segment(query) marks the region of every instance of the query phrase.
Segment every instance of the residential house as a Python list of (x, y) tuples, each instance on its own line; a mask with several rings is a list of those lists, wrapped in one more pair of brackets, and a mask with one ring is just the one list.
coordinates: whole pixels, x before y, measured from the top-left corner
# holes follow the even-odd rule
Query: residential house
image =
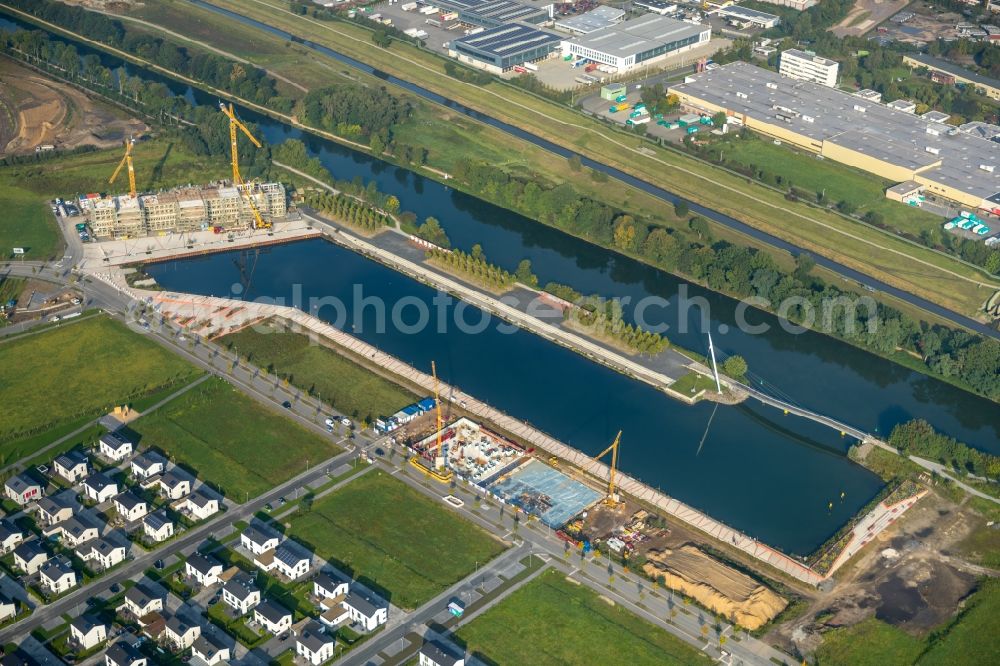
[(148, 666), (148, 661), (138, 649), (124, 640), (121, 640), (109, 647), (105, 654), (105, 666)]
[(188, 478), (179, 474), (174, 469), (163, 473), (159, 479), (159, 488), (161, 493), (169, 499), (176, 500), (188, 495), (191, 491), (191, 480)]
[(140, 519), (147, 515), (148, 511), (148, 505), (146, 501), (131, 491), (126, 491), (114, 497), (113, 505), (119, 516), (126, 522), (132, 522)]
[(253, 580), (247, 573), (241, 571), (232, 576), (223, 588), (222, 600), (233, 609), (237, 615), (244, 615), (261, 602), (261, 594)]
[(122, 461), (132, 454), (134, 447), (133, 443), (118, 433), (108, 433), (100, 437), (99, 442), (99, 451), (102, 456), (112, 461), (118, 462)]
[(118, 484), (103, 473), (97, 472), (89, 476), (83, 481), (82, 488), (83, 494), (89, 499), (98, 503), (102, 503), (111, 499), (118, 494)]
[(220, 576), (223, 571), (223, 564), (213, 557), (194, 552), (185, 562), (185, 575), (195, 580), (202, 586), (210, 586), (220, 582)]
[(4, 487), (5, 496), (18, 504), (18, 505), (23, 506), (34, 500), (41, 498), (43, 494), (42, 486), (36, 482), (32, 477), (26, 474), (21, 474), (10, 477), (6, 482)]
[(349, 591), (349, 582), (322, 571), (313, 580), (313, 594), (319, 598), (319, 604), (323, 612), (319, 618), (322, 623), (331, 627), (336, 627), (350, 619), (350, 614), (343, 603)]
[(321, 599), (338, 599), (346, 596), (349, 590), (349, 582), (326, 572), (321, 572), (312, 579), (313, 585), (313, 595)]
[(335, 641), (333, 637), (324, 633), (324, 628), (318, 623), (314, 621), (307, 624), (300, 632), (296, 639), (296, 654), (302, 657), (314, 666), (318, 666), (332, 658), (334, 653)]
[(164, 608), (165, 597), (155, 592), (140, 581), (125, 591), (123, 608), (135, 618), (141, 618), (155, 612), (162, 612)]
[(81, 616), (74, 619), (70, 624), (70, 640), (82, 650), (89, 650), (96, 647), (107, 640), (107, 625), (93, 617)]
[(46, 498), (42, 498), (38, 503), (38, 521), (44, 526), (51, 526), (64, 521), (68, 519), (74, 515), (76, 504), (73, 498), (73, 493), (68, 491)]
[(243, 548), (244, 548), (254, 555), (259, 555), (268, 551), (276, 549), (281, 539), (281, 535), (269, 527), (261, 523), (257, 523), (249, 526), (241, 533), (240, 541)]
[(5, 622), (17, 615), (18, 603), (16, 599), (6, 597), (4, 594), (0, 593), (0, 623)]
[(48, 552), (44, 549), (40, 540), (26, 541), (14, 549), (13, 553), (15, 566), (20, 570), (29, 575), (34, 575), (49, 558)]
[(428, 641), (423, 644), (419, 652), (419, 666), (465, 666), (464, 652), (461, 656), (456, 656), (458, 650), (438, 641)]
[(263, 601), (253, 609), (255, 621), (272, 634), (278, 635), (287, 631), (291, 628), (293, 616), (291, 612), (279, 604), (269, 599)]
[(179, 615), (173, 615), (166, 619), (163, 632), (161, 635), (165, 643), (173, 650), (177, 652), (190, 648), (194, 642), (201, 634), (201, 627), (194, 621), (186, 618), (178, 614)]
[(347, 595), (343, 602), (345, 608), (348, 612), (351, 620), (360, 625), (367, 631), (372, 631), (387, 621), (388, 617), (388, 606), (384, 602), (362, 594), (355, 589)]
[(137, 455), (131, 460), (130, 467), (132, 475), (141, 479), (149, 479), (158, 474), (162, 474), (165, 470), (167, 461), (164, 457), (155, 451), (148, 450)]
[(99, 534), (99, 529), (95, 526), (77, 516), (72, 517), (56, 525), (43, 533), (47, 536), (58, 534), (64, 545), (71, 548), (75, 548), (91, 540), (98, 538)]
[(61, 554), (46, 561), (39, 569), (40, 581), (43, 588), (53, 595), (57, 595), (67, 592), (78, 584), (78, 577), (68, 558)]
[(199, 489), (180, 501), (175, 505), (175, 509), (187, 514), (192, 520), (196, 521), (205, 520), (219, 511), (219, 503), (218, 499), (209, 496)]
[(81, 449), (74, 449), (56, 457), (53, 463), (53, 468), (54, 472), (64, 479), (72, 484), (76, 484), (83, 479), (89, 474), (89, 458)]
[(174, 535), (174, 523), (168, 516), (165, 510), (161, 509), (153, 513), (146, 515), (143, 520), (143, 529), (146, 536), (153, 542), (162, 542)]
[(281, 574), (290, 580), (295, 580), (307, 574), (312, 564), (312, 554), (303, 546), (291, 539), (287, 539), (276, 548), (274, 556), (274, 568)]
[(220, 640), (208, 634), (202, 633), (193, 643), (191, 647), (193, 656), (199, 659), (209, 666), (213, 666), (221, 662), (228, 662), (232, 657), (231, 649)]
[(104, 571), (113, 567), (125, 560), (127, 552), (126, 546), (116, 544), (106, 539), (98, 539), (88, 542), (77, 548), (76, 553), (81, 560), (92, 564), (91, 568), (95, 570)]
[(0, 521), (0, 555), (6, 554), (12, 551), (18, 545), (23, 542), (24, 534), (22, 530), (9, 520), (4, 519)]

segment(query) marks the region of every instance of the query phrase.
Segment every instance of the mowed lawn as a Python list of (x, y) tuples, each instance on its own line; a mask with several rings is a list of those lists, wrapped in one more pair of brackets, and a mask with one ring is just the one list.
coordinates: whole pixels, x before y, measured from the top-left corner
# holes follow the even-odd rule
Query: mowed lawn
[(192, 381), (202, 373), (193, 366), (115, 320), (101, 316), (67, 324), (40, 333), (0, 343), (0, 385), (3, 395), (3, 418), (0, 422), (0, 443), (5, 444), (58, 427), (70, 421), (95, 417), (105, 410), (110, 411), (115, 405), (127, 403), (166, 387)]
[(291, 534), (313, 546), (318, 554), (342, 567), (350, 574), (386, 594), (394, 604), (407, 608), (415, 608), (474, 570), (477, 562), (481, 567), (504, 549), (503, 544), (473, 524), (468, 522), (389, 475), (373, 470), (316, 502), (310, 511), (292, 518)]
[(131, 423), (129, 427), (140, 436), (140, 447), (155, 447), (170, 454), (176, 462), (184, 464), (235, 501), (244, 501), (304, 471), (307, 463), (314, 465), (341, 451), (330, 436), (311, 432), (285, 416), (264, 406), (241, 393), (221, 379), (213, 377), (178, 397), (154, 412)]
[(569, 583), (562, 572), (548, 570), (457, 631), (458, 638), (465, 642), (470, 652), (484, 657), (488, 664), (531, 664), (535, 666), (574, 664), (620, 664), (660, 666), (710, 664), (714, 661), (662, 629), (617, 606), (611, 606), (586, 586)]
[(13, 247), (19, 247), (25, 250), (24, 259), (37, 261), (50, 259), (61, 255), (63, 240), (54, 216), (44, 199), (20, 187), (10, 184), (0, 183), (0, 198), (4, 203), (4, 213), (0, 218), (0, 258), (7, 259), (13, 256)]
[(262, 333), (249, 328), (222, 338), (222, 343), (237, 350), (241, 356), (249, 358), (250, 362), (280, 376), (304, 391), (319, 395), (323, 401), (356, 420), (367, 420), (370, 424), (375, 417), (392, 414), (419, 399), (416, 395), (344, 357), (327, 347), (311, 342), (306, 335), (288, 332), (277, 326), (273, 326)]

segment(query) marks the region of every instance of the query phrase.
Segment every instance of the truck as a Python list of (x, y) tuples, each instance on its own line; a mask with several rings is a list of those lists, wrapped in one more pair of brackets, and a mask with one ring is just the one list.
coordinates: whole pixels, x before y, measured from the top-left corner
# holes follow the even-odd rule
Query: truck
[(638, 117), (648, 116), (648, 112), (644, 109), (639, 109), (637, 108), (629, 114), (629, 118), (640, 118)]
[(611, 113), (615, 113), (619, 111), (623, 111), (632, 107), (629, 103), (625, 102), (626, 103), (619, 103), (610, 107), (609, 110)]
[(707, 116), (702, 116), (699, 121), (702, 125), (711, 126), (714, 124), (711, 118)]
[(596, 63), (590, 63), (585, 66), (585, 72), (589, 73), (594, 71), (598, 68)]
[(646, 105), (642, 102), (636, 103), (634, 109), (638, 110), (642, 110), (646, 109)]
[(420, 8), (418, 12), (424, 15), (428, 15), (435, 14), (439, 12), (439, 8), (429, 5)]
[(525, 62), (524, 64), (523, 62), (523, 67), (528, 70), (533, 72), (537, 72), (539, 68), (536, 64), (529, 62)]
[(523, 74), (527, 72), (526, 68), (522, 66), (513, 66), (513, 71), (520, 74)]
[(627, 100), (627, 96), (625, 95), (621, 95), (617, 97), (616, 96), (615, 102), (620, 103), (625, 102)]
[(627, 125), (631, 126), (649, 123), (651, 118), (647, 115), (641, 115), (643, 116), (633, 118), (629, 118), (626, 122)]
[(698, 132), (699, 128), (695, 125), (691, 125), (686, 128), (686, 132), (688, 135), (692, 135)]

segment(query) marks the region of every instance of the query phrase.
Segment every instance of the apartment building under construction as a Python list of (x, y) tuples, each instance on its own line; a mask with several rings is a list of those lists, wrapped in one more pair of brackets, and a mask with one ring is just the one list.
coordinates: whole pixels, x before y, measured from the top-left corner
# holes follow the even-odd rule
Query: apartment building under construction
[(250, 196), (263, 217), (270, 219), (279, 219), (287, 216), (286, 190), (281, 183), (247, 184), (236, 186), (226, 184), (177, 188), (163, 192), (150, 194), (106, 196), (91, 194), (80, 197), (81, 210), (86, 214), (93, 237), (119, 239), (164, 234), (174, 232), (182, 233), (216, 227), (231, 230), (249, 228), (253, 220), (253, 213), (248, 201)]

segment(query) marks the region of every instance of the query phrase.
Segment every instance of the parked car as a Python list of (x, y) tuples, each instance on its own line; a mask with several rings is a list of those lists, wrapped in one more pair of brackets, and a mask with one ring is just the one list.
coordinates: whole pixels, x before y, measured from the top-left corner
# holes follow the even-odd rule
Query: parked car
[(286, 409), (291, 409), (292, 405), (291, 405), (290, 401), (285, 401), (282, 403), (282, 407), (283, 407)]

